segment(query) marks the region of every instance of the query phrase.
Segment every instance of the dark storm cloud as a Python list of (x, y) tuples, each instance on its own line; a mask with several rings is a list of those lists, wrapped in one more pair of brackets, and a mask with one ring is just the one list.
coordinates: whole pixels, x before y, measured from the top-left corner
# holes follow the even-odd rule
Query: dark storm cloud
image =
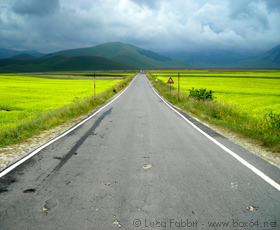
[(16, 0), (12, 6), (13, 11), (18, 14), (29, 15), (44, 16), (55, 12), (59, 7), (59, 1), (57, 0), (46, 0), (48, 1), (42, 0)]
[(269, 1), (264, 1), (266, 5), (269, 10), (278, 10), (279, 12), (280, 8), (280, 1), (276, 0), (269, 0), (271, 1), (267, 0)]
[(258, 30), (260, 26), (264, 28), (266, 28), (269, 26), (268, 15), (265, 9), (267, 5), (263, 2), (256, 0), (245, 0), (247, 1), (241, 0), (236, 0), (234, 1), (230, 1), (230, 8), (229, 6), (230, 11), (230, 15), (233, 20), (245, 21), (254, 21), (253, 24), (255, 24), (250, 26), (254, 28), (256, 30)]
[(1, 28), (0, 39), (0, 47), (22, 49), (35, 49), (42, 52), (53, 52), (58, 50), (91, 46), (113, 41), (126, 42), (159, 52), (174, 50), (178, 51), (185, 50), (196, 50), (217, 48), (222, 49), (268, 49), (279, 44), (280, 30), (279, 26), (280, 16), (280, 1), (274, 0), (184, 0), (76, 0), (9, 0), (0, 2), (0, 24)]
[(142, 7), (146, 6), (147, 7), (153, 9), (155, 9), (159, 7), (160, 6), (160, 2), (159, 0), (155, 0), (151, 1), (152, 0), (130, 0), (133, 2), (137, 4)]

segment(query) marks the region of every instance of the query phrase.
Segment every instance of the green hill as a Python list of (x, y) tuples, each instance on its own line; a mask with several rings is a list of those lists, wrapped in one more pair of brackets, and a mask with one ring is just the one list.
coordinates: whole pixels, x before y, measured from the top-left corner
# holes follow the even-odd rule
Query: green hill
[(17, 59), (13, 58), (7, 59), (0, 59), (0, 72), (3, 73), (29, 72), (39, 72), (60, 71), (75, 71), (98, 70), (115, 70), (134, 69), (126, 65), (121, 64), (109, 59), (101, 57), (91, 56), (69, 56), (58, 55), (54, 56), (41, 58), (25, 59)]
[(264, 53), (257, 56), (253, 62), (254, 65), (256, 65), (268, 68), (280, 68), (280, 46), (277, 46), (272, 49)]
[(148, 50), (143, 49), (132, 45), (119, 42), (112, 42), (92, 47), (76, 49), (66, 50), (50, 54), (47, 56), (62, 55), (67, 55), (71, 56), (86, 55), (99, 56), (103, 57), (108, 58), (122, 64), (134, 67), (135, 68), (173, 68), (178, 67), (182, 68), (191, 66), (188, 63), (168, 57), (163, 56)]
[(31, 59), (36, 58), (34, 56), (27, 54), (21, 54), (11, 57), (11, 59)]
[(263, 60), (268, 61), (273, 64), (277, 64), (279, 67), (280, 61), (280, 45), (279, 45), (263, 54), (263, 57), (262, 55)]
[(40, 57), (44, 55), (45, 55), (45, 54), (38, 52), (34, 50), (24, 51), (19, 51), (10, 49), (0, 48), (0, 59), (4, 59), (9, 58), (22, 54), (26, 54), (36, 57)]

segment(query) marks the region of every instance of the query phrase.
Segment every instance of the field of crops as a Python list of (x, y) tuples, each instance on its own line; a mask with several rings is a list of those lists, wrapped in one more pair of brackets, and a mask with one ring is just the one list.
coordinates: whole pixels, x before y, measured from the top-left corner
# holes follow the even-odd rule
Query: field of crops
[[(26, 76), (14, 75), (0, 75), (0, 131), (3, 132), (27, 122), (41, 115), (45, 112), (53, 110), (81, 99), (94, 94), (94, 82), (93, 78), (77, 78), (62, 76), (58, 76), (42, 74)], [(123, 77), (100, 78), (96, 77), (96, 95), (107, 90), (123, 80)], [(126, 73), (118, 73), (122, 76)]]
[(174, 81), (173, 88), (178, 89), (178, 72), (180, 72), (180, 90), (187, 92), (194, 87), (196, 89), (205, 88), (208, 90), (213, 90), (214, 94), (215, 100), (219, 101), (224, 104), (226, 103), (235, 105), (238, 109), (245, 110), (255, 115), (258, 114), (268, 113), (271, 111), (275, 113), (280, 113), (280, 71), (268, 70), (240, 71), (234, 70), (186, 70), (181, 71), (148, 71), (154, 76), (166, 83), (171, 76)]

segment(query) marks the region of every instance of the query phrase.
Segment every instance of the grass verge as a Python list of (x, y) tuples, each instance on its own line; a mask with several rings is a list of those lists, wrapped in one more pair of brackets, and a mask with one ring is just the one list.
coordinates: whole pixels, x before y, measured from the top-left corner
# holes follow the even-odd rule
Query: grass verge
[(179, 108), (204, 122), (227, 129), (228, 131), (232, 131), (246, 138), (250, 138), (268, 150), (274, 152), (279, 158), (280, 148), (280, 129), (278, 125), (280, 120), (277, 120), (277, 113), (274, 117), (268, 114), (263, 114), (263, 116), (256, 117), (252, 117), (249, 112), (243, 111), (232, 105), (228, 104), (222, 104), (215, 101), (199, 101), (189, 97), (186, 93), (180, 92), (180, 99), (178, 102), (178, 92), (174, 89), (170, 92), (169, 86), (165, 83), (161, 81), (156, 81), (154, 76), (147, 72), (147, 76), (154, 88), (168, 101)]
[(127, 77), (126, 79), (118, 83), (112, 88), (104, 92), (97, 95), (94, 100), (94, 96), (90, 96), (54, 110), (44, 113), (40, 116), (28, 122), (22, 124), (9, 130), (5, 131), (0, 131), (0, 148), (6, 147), (6, 146), (20, 143), (33, 136), (38, 134), (43, 131), (48, 130), (64, 123), (76, 117), (89, 112), (95, 109), (105, 103), (116, 94), (125, 88), (132, 80), (136, 74)]

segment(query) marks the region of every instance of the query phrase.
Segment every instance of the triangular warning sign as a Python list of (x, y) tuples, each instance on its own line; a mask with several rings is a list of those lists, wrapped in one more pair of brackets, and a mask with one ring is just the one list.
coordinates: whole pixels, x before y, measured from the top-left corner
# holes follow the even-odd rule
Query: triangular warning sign
[(167, 83), (170, 84), (174, 84), (174, 82), (172, 78), (170, 77)]

